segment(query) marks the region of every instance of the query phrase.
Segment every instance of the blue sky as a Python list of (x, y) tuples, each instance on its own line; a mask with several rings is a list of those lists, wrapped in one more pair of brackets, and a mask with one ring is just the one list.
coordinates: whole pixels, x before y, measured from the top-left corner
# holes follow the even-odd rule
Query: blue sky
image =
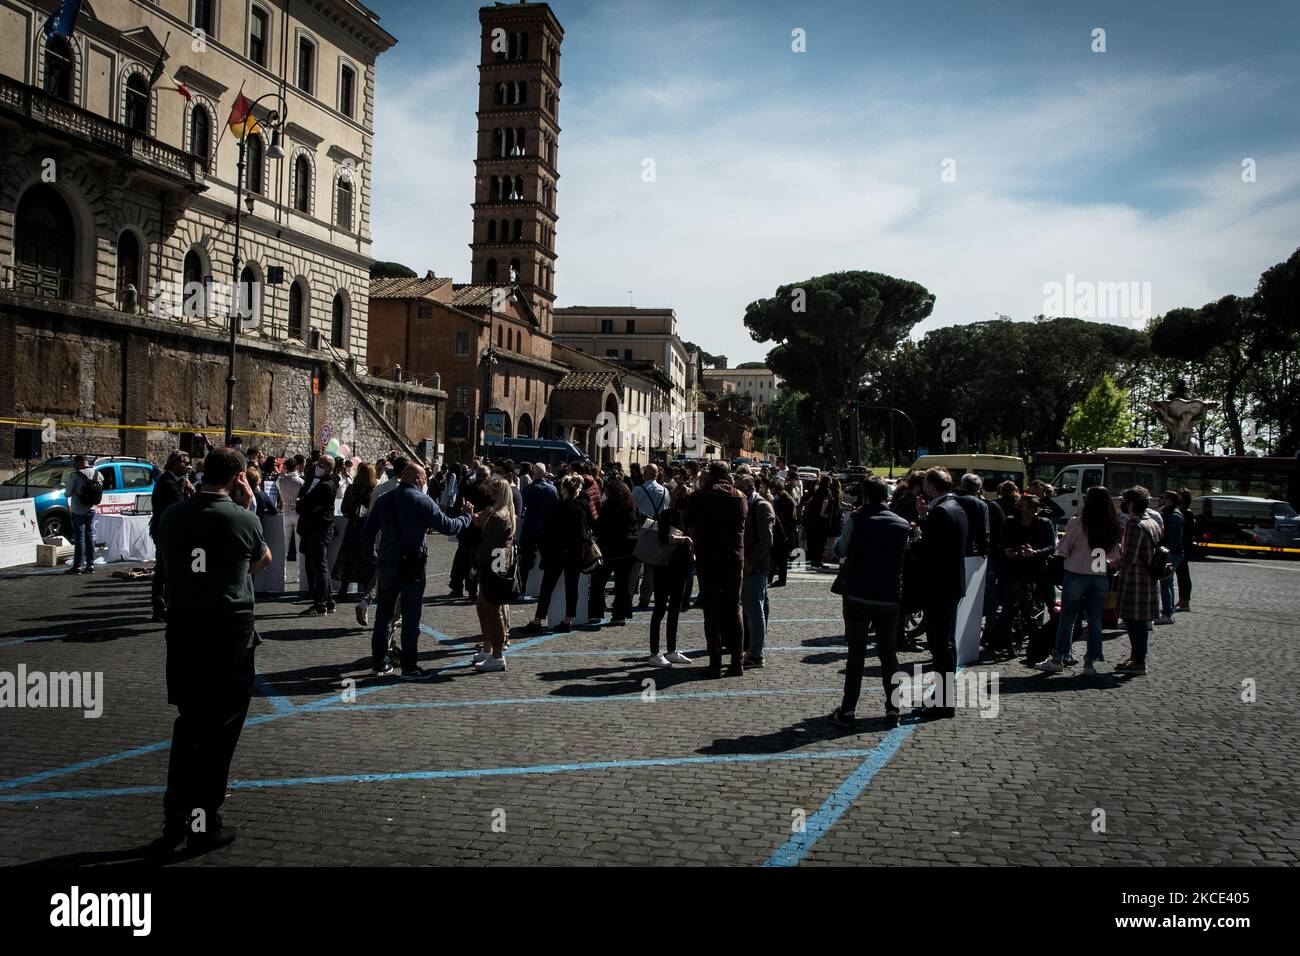
[[(564, 2), (552, 7), (565, 28), (561, 80), (556, 291), (559, 305), (627, 304), (674, 307), (684, 336), (735, 361), (761, 359), (769, 346), (752, 342), (741, 321), (746, 305), (786, 283), (840, 269), (869, 269), (919, 281), (938, 296), (928, 328), (1007, 315), (1024, 320), (1044, 310), (1047, 282), (1148, 282), (1153, 312), (1251, 290), (1260, 272), (1300, 247), (1300, 2), (1217, 2), (831, 2)], [(468, 280), (480, 2), (371, 1), (399, 45), (379, 59), (373, 222), (375, 256)], [(806, 53), (790, 49), (795, 28), (806, 31)], [(1105, 53), (1092, 52), (1095, 28), (1105, 29)], [(1245, 158), (1255, 160), (1256, 181), (1241, 181)], [(646, 159), (654, 161), (655, 182), (642, 181)]]

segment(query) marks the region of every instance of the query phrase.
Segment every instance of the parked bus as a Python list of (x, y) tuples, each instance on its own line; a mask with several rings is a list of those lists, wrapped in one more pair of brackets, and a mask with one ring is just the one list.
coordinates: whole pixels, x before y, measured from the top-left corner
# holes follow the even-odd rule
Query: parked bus
[(1229, 495), (1289, 502), (1294, 507), (1300, 507), (1300, 458), (1198, 455), (1169, 449), (1146, 448), (1140, 449), (1116, 448), (1089, 453), (1039, 453), (1033, 456), (1034, 475), (1053, 484), (1056, 492), (1054, 499), (1068, 517), (1079, 513), (1086, 490), (1093, 485), (1103, 484), (1117, 497), (1127, 486), (1140, 485), (1148, 489), (1154, 497), (1166, 490), (1188, 489), (1194, 498)]
[(945, 455), (926, 455), (919, 458), (912, 465), (912, 471), (922, 471), (935, 466), (946, 468), (956, 483), (964, 473), (977, 474), (983, 481), (983, 495), (988, 498), (997, 498), (997, 485), (1009, 479), (1023, 490), (1026, 484), (1026, 470), (1024, 461), (1020, 457), (983, 454), (949, 454)]

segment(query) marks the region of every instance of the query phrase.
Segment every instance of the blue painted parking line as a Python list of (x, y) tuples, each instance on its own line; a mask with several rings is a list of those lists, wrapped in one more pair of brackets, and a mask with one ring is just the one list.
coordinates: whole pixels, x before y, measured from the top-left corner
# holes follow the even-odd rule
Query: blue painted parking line
[[(45, 780), (55, 778), (171, 748), (171, 740), (167, 739), (118, 752), (0, 782), (0, 791), (15, 789)], [(288, 717), (319, 711), (341, 700), (341, 696), (332, 695), (303, 705), (294, 706), (292, 710), (279, 710), (246, 719), (244, 727), (248, 728)], [(401, 682), (391, 680), (386, 682), (357, 688), (351, 692), (357, 698), (391, 689)], [(559, 634), (549, 634), (525, 641), (517, 646), (519, 650), (547, 642), (563, 635)], [(469, 661), (441, 669), (438, 673), (470, 666)]]
[[(357, 783), (378, 783), (537, 775), (591, 771), (652, 768), (718, 764), (740, 764), (869, 758), (873, 751), (865, 749), (830, 750), (758, 754), (735, 754), (615, 760), (491, 768), (380, 773), (342, 774), (260, 780), (233, 780), (228, 785), (231, 790), (275, 789), (284, 787)], [(138, 786), (134, 787), (52, 791), (36, 793), (0, 795), (0, 803), (28, 803), (75, 799), (89, 799), (160, 794), (166, 790), (164, 786)]]
[(31, 643), (54, 641), (66, 639), (66, 635), (40, 635), (14, 639), (0, 642), (0, 648), (16, 645)]
[(852, 804), (866, 789), (879, 771), (890, 761), (917, 726), (913, 723), (903, 725), (889, 732), (879, 745), (868, 753), (867, 758), (827, 799), (813, 816), (808, 819), (803, 832), (794, 834), (788, 841), (774, 852), (763, 865), (769, 867), (792, 867), (801, 862), (825, 833), (829, 831)]
[(296, 709), (295, 705), (285, 697), (275, 693), (274, 689), (262, 674), (255, 675), (254, 686), (258, 694), (269, 702), (277, 713), (293, 713)]

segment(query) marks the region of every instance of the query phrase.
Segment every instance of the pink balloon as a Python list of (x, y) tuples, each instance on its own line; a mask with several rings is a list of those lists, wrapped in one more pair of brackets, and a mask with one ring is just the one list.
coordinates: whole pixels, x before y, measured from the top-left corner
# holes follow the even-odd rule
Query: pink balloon
[(343, 458), (347, 458), (351, 456), (351, 450), (349, 445), (345, 444), (341, 444), (339, 447), (339, 451)]

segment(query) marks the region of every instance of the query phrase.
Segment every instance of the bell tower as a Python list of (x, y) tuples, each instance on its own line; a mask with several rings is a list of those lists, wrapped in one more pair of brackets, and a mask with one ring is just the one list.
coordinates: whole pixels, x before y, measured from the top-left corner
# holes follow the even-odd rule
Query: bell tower
[(554, 295), (556, 212), (560, 48), (564, 31), (547, 3), (497, 3), (478, 11), (482, 30), (473, 231), (471, 281), (477, 284), (508, 284), (512, 276), (536, 315), (542, 335), (551, 336)]

